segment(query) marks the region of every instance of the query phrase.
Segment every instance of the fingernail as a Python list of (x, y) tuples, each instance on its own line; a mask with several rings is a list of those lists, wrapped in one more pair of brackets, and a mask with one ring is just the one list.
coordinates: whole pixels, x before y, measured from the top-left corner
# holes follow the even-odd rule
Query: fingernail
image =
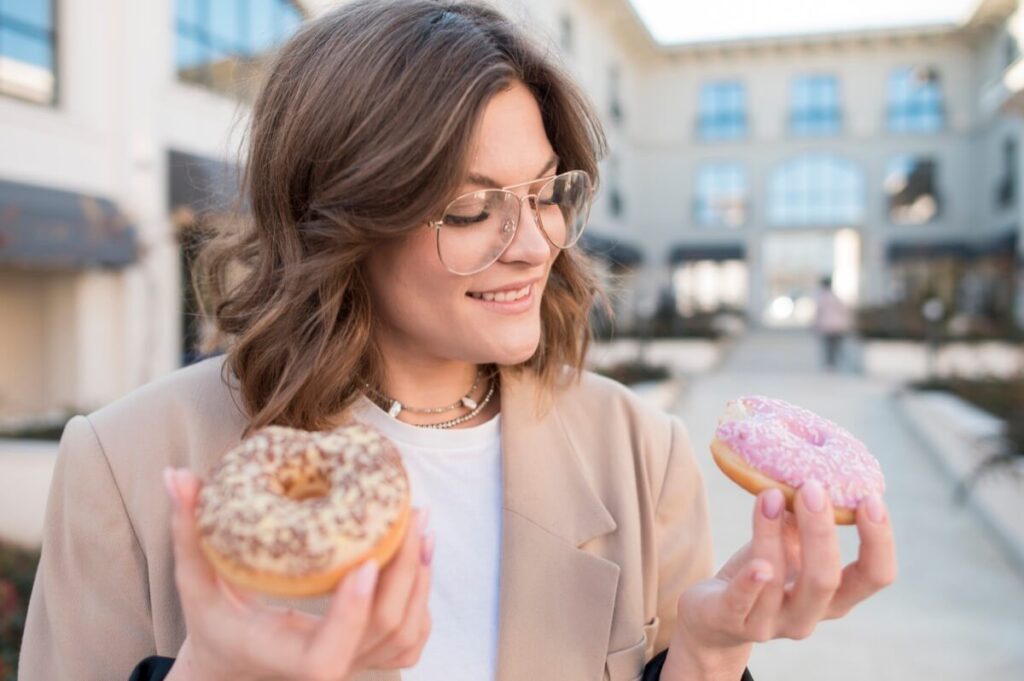
[(424, 566), (428, 565), (431, 563), (433, 555), (435, 543), (435, 534), (431, 531), (425, 538), (421, 546), (421, 561)]
[(188, 470), (179, 468), (180, 469), (174, 469), (174, 479), (176, 484), (176, 488), (180, 496), (180, 492), (188, 482), (189, 476)]
[(885, 510), (883, 501), (879, 495), (871, 495), (866, 499), (868, 517), (872, 522), (879, 523), (883, 522), (885, 518)]
[(757, 570), (753, 573), (753, 578), (756, 583), (765, 583), (771, 580), (773, 575), (771, 569), (762, 568)]
[(163, 470), (163, 478), (166, 489), (173, 506), (178, 509), (179, 501), (176, 486), (174, 479), (174, 470), (170, 467), (165, 467)]
[(821, 484), (815, 480), (810, 480), (802, 486), (803, 493), (802, 495), (806, 507), (811, 511), (815, 513), (821, 512), (824, 508), (825, 502), (824, 490)]
[(429, 521), (430, 509), (426, 507), (419, 510), (417, 527), (421, 537), (425, 535), (426, 529)]
[(765, 517), (771, 520), (777, 519), (781, 512), (785, 502), (783, 493), (777, 489), (771, 489), (766, 493), (762, 499), (762, 512)]
[(357, 595), (361, 597), (367, 597), (373, 592), (377, 579), (379, 570), (379, 566), (376, 560), (371, 559), (360, 568), (356, 576), (355, 590)]

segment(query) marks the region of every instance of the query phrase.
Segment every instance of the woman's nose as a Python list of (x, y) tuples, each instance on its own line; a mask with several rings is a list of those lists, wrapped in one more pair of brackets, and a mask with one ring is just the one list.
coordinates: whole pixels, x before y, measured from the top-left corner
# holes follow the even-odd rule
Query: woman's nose
[(520, 202), (520, 218), (513, 240), (500, 259), (505, 262), (526, 262), (535, 265), (545, 263), (550, 258), (551, 246), (544, 234), (530, 196), (522, 198)]

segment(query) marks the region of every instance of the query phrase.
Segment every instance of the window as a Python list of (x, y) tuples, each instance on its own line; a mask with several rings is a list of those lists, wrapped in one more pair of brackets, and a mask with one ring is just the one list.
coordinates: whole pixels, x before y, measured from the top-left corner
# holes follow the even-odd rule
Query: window
[(609, 202), (608, 207), (610, 215), (614, 217), (621, 217), (624, 213), (624, 204), (621, 190), (620, 167), (619, 160), (615, 157), (610, 157), (608, 167), (608, 178), (609, 182), (608, 197)]
[(1019, 44), (1015, 36), (1011, 33), (1007, 33), (1005, 37), (1004, 50), (1004, 68), (1008, 68), (1014, 64), (1020, 56), (1020, 51)]
[(260, 58), (291, 35), (303, 19), (302, 14), (293, 3), (286, 0), (177, 0), (176, 47), (176, 65), (179, 78), (183, 81), (208, 87), (219, 91), (242, 96), (250, 96), (246, 88), (251, 86), (251, 73), (258, 65)]
[(888, 198), (889, 221), (900, 224), (924, 224), (936, 218), (939, 212), (939, 194), (937, 188), (936, 162), (931, 159), (901, 155), (892, 158), (889, 163), (884, 183), (884, 188)]
[(790, 131), (796, 135), (831, 135), (839, 132), (841, 120), (841, 110), (838, 79), (830, 75), (809, 75), (799, 77), (793, 82), (790, 122)]
[(996, 203), (999, 208), (1006, 209), (1013, 207), (1016, 202), (1016, 189), (1018, 180), (1017, 140), (1011, 137), (1004, 140), (1002, 151), (1002, 173), (996, 189)]
[(944, 107), (940, 80), (937, 71), (932, 68), (922, 67), (900, 69), (891, 74), (888, 89), (888, 127), (890, 131), (897, 132), (925, 133), (940, 131), (944, 125)]
[(745, 89), (742, 83), (737, 81), (718, 81), (704, 84), (699, 93), (698, 134), (704, 140), (721, 140), (738, 139), (744, 137), (747, 131)]
[(696, 223), (703, 227), (723, 227), (734, 228), (742, 226), (747, 221), (748, 199), (748, 184), (745, 169), (738, 163), (716, 163), (702, 166), (698, 171), (696, 179), (696, 189), (694, 206)]
[(56, 100), (54, 5), (50, 0), (0, 0), (0, 94), (12, 96), (42, 104), (53, 104)]
[(560, 43), (562, 50), (568, 54), (572, 53), (574, 45), (573, 34), (573, 24), (571, 16), (567, 14), (563, 14), (559, 20), (559, 27)]
[(773, 171), (769, 180), (768, 205), (769, 220), (773, 225), (792, 226), (829, 226), (858, 224), (862, 222), (865, 214), (865, 197), (863, 173), (855, 163), (847, 159), (830, 154), (808, 154), (785, 162)]
[(620, 85), (620, 74), (619, 67), (613, 64), (609, 68), (608, 76), (609, 80), (609, 91), (610, 95), (609, 114), (611, 121), (617, 125), (622, 123), (624, 116), (623, 107), (621, 102)]

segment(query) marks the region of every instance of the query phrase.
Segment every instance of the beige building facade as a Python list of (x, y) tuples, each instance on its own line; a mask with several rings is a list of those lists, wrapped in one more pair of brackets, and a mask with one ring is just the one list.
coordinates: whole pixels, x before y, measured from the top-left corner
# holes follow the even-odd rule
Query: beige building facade
[[(605, 122), (611, 149), (588, 231), (607, 271), (623, 328), (652, 313), (667, 294), (684, 314), (736, 308), (757, 324), (807, 324), (810, 292), (823, 275), (849, 303), (870, 308), (937, 294), (954, 308), (987, 310), (1017, 305), (1017, 322), (1024, 323), (1021, 306), (1020, 119), (1014, 116), (1013, 74), (1019, 72), (1017, 2), (985, 0), (961, 24), (676, 46), (657, 45), (627, 0), (500, 0), (499, 4), (536, 33), (581, 81)], [(89, 410), (194, 358), (195, 319), (184, 287), (190, 231), (198, 210), (230, 199), (233, 168), (246, 118), (246, 87), (260, 60), (302, 20), (335, 3), (328, 0), (206, 3), (186, 0), (56, 0), (34, 15), (0, 15), (0, 30), (20, 38), (19, 48), (0, 48), (0, 358), (0, 418), (12, 422)]]

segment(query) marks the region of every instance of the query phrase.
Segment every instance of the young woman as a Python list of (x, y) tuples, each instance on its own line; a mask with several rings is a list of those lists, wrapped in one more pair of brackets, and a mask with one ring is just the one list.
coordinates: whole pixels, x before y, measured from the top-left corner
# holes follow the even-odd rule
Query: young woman
[[(805, 485), (792, 518), (777, 491), (762, 493), (755, 504), (752, 538), (715, 574), (705, 491), (686, 429), (679, 420), (647, 407), (621, 386), (582, 370), (596, 285), (585, 257), (575, 249), (597, 184), (597, 161), (605, 145), (599, 122), (578, 87), (519, 29), (490, 8), (466, 1), (351, 2), (306, 25), (280, 52), (253, 109), (245, 181), (251, 219), (241, 233), (226, 232), (205, 248), (202, 279), (213, 321), (228, 343), (226, 353), (181, 370), (66, 426), (50, 496), (42, 558), (30, 608), (21, 660), (23, 679), (284, 679), (582, 681), (741, 679), (754, 642), (808, 636), (822, 619), (837, 618), (895, 578), (892, 533), (880, 498), (859, 508), (860, 556), (842, 569), (831, 508), (819, 485)], [(202, 474), (245, 434), (270, 423), (322, 430), (353, 419), (371, 422), (397, 443), (409, 472), (418, 519), (395, 560), (379, 571), (373, 562), (348, 577), (330, 597), (289, 603), (225, 587), (199, 552), (192, 515)], [(155, 493), (164, 475), (169, 494)]]

